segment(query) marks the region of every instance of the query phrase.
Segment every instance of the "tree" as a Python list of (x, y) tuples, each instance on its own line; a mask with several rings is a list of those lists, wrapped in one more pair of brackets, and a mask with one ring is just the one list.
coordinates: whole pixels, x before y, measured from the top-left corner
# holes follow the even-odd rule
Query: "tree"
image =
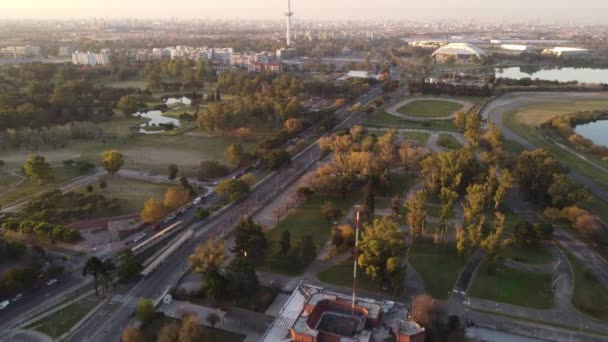
[(82, 273), (83, 276), (91, 275), (94, 280), (94, 287), (96, 295), (98, 295), (98, 282), (100, 277), (105, 271), (104, 264), (99, 258), (95, 257), (90, 257), (85, 264)]
[(142, 266), (137, 258), (133, 254), (131, 250), (127, 248), (119, 253), (117, 256), (120, 265), (117, 270), (120, 281), (125, 282), (132, 278), (140, 270)]
[(168, 167), (168, 173), (169, 171), (168, 179), (171, 180), (175, 180), (179, 171), (178, 166), (175, 164), (170, 164)]
[(416, 238), (421, 237), (424, 233), (426, 225), (427, 214), (426, 209), (426, 191), (420, 190), (409, 196), (405, 203), (405, 207), (407, 210), (406, 221), (410, 227), (412, 237), (416, 239)]
[(317, 249), (310, 235), (306, 235), (301, 237), (299, 244), (301, 263), (308, 264), (313, 261), (317, 253)]
[(358, 244), (358, 263), (373, 280), (380, 279), (386, 279), (395, 274), (399, 273), (405, 257), (406, 246), (403, 234), (397, 227), (396, 222), (392, 219), (388, 217), (374, 220), (372, 224), (367, 224), (363, 230), (360, 242)]
[(147, 223), (154, 223), (159, 221), (168, 214), (168, 208), (164, 204), (164, 203), (157, 199), (151, 198), (145, 203), (140, 216), (143, 221)]
[(194, 253), (189, 256), (189, 262), (195, 272), (206, 275), (213, 272), (217, 272), (225, 259), (225, 252), (224, 245), (215, 241), (209, 240), (208, 242), (200, 244), (196, 247)]
[(283, 207), (275, 207), (271, 212), (274, 217), (275, 215), (277, 226), (279, 223), (281, 218), (287, 214), (289, 210), (287, 208)]
[(242, 176), (238, 179), (240, 180), (246, 184), (249, 188), (252, 188), (255, 184), (257, 180), (255, 175), (252, 173), (247, 173)]
[(249, 217), (242, 217), (234, 230), (234, 246), (229, 250), (237, 256), (245, 256), (255, 263), (263, 259), (266, 253), (268, 247), (268, 243), (262, 229), (261, 225), (257, 224)]
[(575, 205), (586, 202), (591, 196), (588, 190), (578, 183), (574, 182), (566, 174), (554, 174), (552, 183), (549, 187), (547, 193), (550, 199), (552, 206), (560, 209), (569, 206)]
[(498, 210), (507, 192), (512, 186), (513, 182), (513, 178), (511, 174), (508, 170), (503, 170), (499, 178), (498, 182), (498, 186), (494, 195), (494, 201), (495, 205), (493, 209)]
[(164, 197), (164, 201), (163, 203), (166, 208), (171, 211), (181, 207), (189, 201), (190, 197), (188, 192), (181, 188), (177, 187), (171, 187), (166, 190)]
[(308, 201), (308, 199), (314, 195), (314, 191), (311, 187), (305, 186), (301, 186), (303, 187), (299, 187), (296, 191), (297, 196), (299, 197), (301, 203)]
[(282, 255), (287, 255), (289, 252), (291, 248), (291, 236), (289, 230), (284, 230), (281, 235), (280, 242), (280, 247), (279, 254)]
[(198, 176), (199, 180), (209, 179), (213, 179), (225, 176), (229, 173), (229, 169), (225, 166), (216, 161), (203, 161), (199, 163), (198, 172)]
[(218, 193), (224, 196), (227, 196), (231, 201), (235, 201), (247, 194), (250, 190), (246, 183), (240, 180), (229, 179), (225, 179), (218, 185), (217, 190)]
[(141, 298), (137, 304), (135, 310), (135, 314), (138, 319), (144, 324), (150, 321), (153, 316), (155, 311), (153, 301), (147, 298)]
[(218, 87), (216, 88), (215, 99), (217, 101), (221, 101), (221, 99), (220, 88)]
[(220, 320), (220, 319), (219, 315), (214, 312), (210, 312), (206, 317), (206, 322), (214, 328)]
[(226, 277), (231, 294), (236, 297), (242, 297), (240, 296), (248, 297), (257, 292), (259, 282), (256, 273), (254, 265), (250, 261), (248, 257), (242, 256), (236, 256), (226, 269)]
[(327, 221), (330, 225), (342, 216), (342, 210), (334, 206), (333, 202), (329, 201), (325, 201), (320, 209), (323, 216)]
[(391, 200), (391, 208), (393, 212), (393, 214), (396, 218), (399, 215), (401, 206), (401, 200), (399, 199), (399, 195), (395, 195)]
[(105, 170), (111, 175), (117, 173), (124, 164), (124, 159), (123, 155), (119, 152), (115, 150), (107, 150), (102, 153), (101, 159), (101, 163)]
[(296, 118), (291, 118), (287, 120), (286, 120), (284, 124), (284, 129), (285, 131), (288, 135), (292, 135), (299, 132), (302, 128), (302, 124), (300, 120)]
[(527, 221), (519, 223), (515, 226), (513, 237), (514, 235), (514, 241), (516, 245), (521, 246), (528, 246), (537, 242), (538, 242), (538, 237), (536, 233), (534, 225)]
[(291, 164), (291, 158), (288, 152), (281, 150), (274, 150), (269, 153), (263, 157), (264, 163), (272, 170), (278, 170), (282, 168), (286, 167)]
[(488, 253), (490, 258), (494, 258), (497, 254), (503, 235), (505, 226), (505, 215), (499, 212), (496, 212), (495, 215), (496, 216), (495, 225), (496, 226), (494, 232), (489, 235), (482, 243), (481, 245)]
[(408, 171), (412, 170), (416, 170), (420, 168), (420, 162), (424, 155), (424, 148), (414, 146), (411, 142), (404, 142), (400, 144), (397, 153), (400, 162), (404, 170)]
[(157, 340), (155, 341), (160, 342), (176, 342), (178, 341), (180, 325), (174, 322), (171, 322), (164, 325), (163, 325), (158, 334)]
[(88, 185), (85, 187), (87, 192), (90, 193), (94, 190), (92, 185), (88, 184), (90, 185)]
[(371, 215), (375, 212), (375, 202), (374, 189), (373, 185), (371, 181), (368, 181), (367, 185), (365, 186), (363, 195), (363, 201), (365, 206), (369, 211)]
[(224, 155), (235, 168), (243, 164), (247, 160), (247, 156), (241, 144), (237, 143), (233, 143), (225, 148)]
[(534, 200), (538, 203), (543, 204), (548, 203), (551, 199), (548, 193), (554, 179), (554, 174), (564, 174), (567, 170), (545, 150), (541, 149), (530, 151), (523, 151), (518, 158), (515, 169), (515, 174), (519, 182), (521, 188)]
[(124, 115), (129, 115), (133, 114), (137, 112), (139, 106), (136, 99), (132, 96), (131, 95), (127, 95), (122, 97), (121, 97), (117, 105), (117, 108), (122, 111)]
[(145, 339), (140, 329), (134, 326), (127, 326), (123, 331), (121, 338), (121, 342), (145, 342)]
[(177, 342), (203, 342), (207, 340), (203, 329), (196, 315), (188, 314), (182, 318), (182, 322), (180, 326)]
[(99, 182), (98, 187), (99, 185), (100, 190), (102, 190), (103, 191), (106, 187), (107, 189), (107, 185), (108, 185), (106, 180), (105, 179), (101, 179)]
[(30, 155), (24, 166), (24, 171), (27, 176), (32, 179), (37, 180), (41, 184), (52, 177), (52, 173), (53, 171), (49, 163), (47, 163), (44, 157), (36, 155)]

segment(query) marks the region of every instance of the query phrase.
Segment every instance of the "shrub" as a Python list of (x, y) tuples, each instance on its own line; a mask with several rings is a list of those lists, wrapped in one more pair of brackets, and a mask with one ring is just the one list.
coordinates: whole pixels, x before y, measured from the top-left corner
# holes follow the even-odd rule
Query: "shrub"
[(199, 163), (198, 172), (198, 179), (210, 179), (219, 178), (225, 176), (229, 173), (229, 169), (224, 165), (216, 161), (203, 161)]

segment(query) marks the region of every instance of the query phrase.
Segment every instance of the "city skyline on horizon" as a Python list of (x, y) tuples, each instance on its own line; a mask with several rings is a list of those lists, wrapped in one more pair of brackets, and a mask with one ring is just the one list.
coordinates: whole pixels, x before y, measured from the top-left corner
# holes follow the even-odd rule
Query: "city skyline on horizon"
[[(329, 2), (320, 0), (292, 0), (292, 9), (295, 13), (294, 20), (320, 19), (325, 20), (387, 20), (436, 21), (444, 19), (469, 19), (481, 22), (491, 21), (504, 22), (526, 22), (546, 24), (554, 23), (593, 24), (603, 23), (608, 9), (608, 2), (601, 0), (581, 0), (582, 5), (573, 11), (568, 1), (537, 0), (533, 3), (523, 0), (513, 0), (508, 3), (495, 1), (471, 0), (427, 0), (423, 2), (410, 0), (380, 0), (373, 2), (361, 0), (333, 0)], [(82, 2), (74, 0), (54, 0), (51, 4), (44, 0), (9, 0), (10, 4), (4, 4), (0, 19), (65, 19), (88, 18), (141, 18), (154, 19), (163, 18), (192, 19), (201, 18), (266, 20), (271, 19), (282, 20), (287, 9), (287, 0), (259, 0), (225, 0), (220, 3), (214, 2), (206, 3), (194, 0), (174, 0), (171, 7), (140, 1), (125, 2), (118, 0), (107, 0), (103, 2)]]

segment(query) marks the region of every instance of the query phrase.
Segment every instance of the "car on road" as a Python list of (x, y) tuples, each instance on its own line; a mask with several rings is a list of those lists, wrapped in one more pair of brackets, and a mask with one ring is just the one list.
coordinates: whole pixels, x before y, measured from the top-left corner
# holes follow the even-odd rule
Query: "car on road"
[(23, 298), (23, 294), (21, 293), (17, 294), (12, 300), (12, 302), (15, 302), (21, 300)]
[(54, 284), (58, 282), (58, 280), (56, 279), (51, 279), (45, 283), (47, 284), (45, 285), (49, 286)]
[(5, 301), (0, 302), (0, 310), (5, 308), (11, 303), (7, 300), (3, 300)]
[(172, 214), (170, 215), (162, 222), (167, 223), (175, 219), (176, 217), (176, 215)]
[(136, 243), (144, 238), (147, 234), (144, 232), (142, 233), (137, 235), (132, 241), (135, 243)]
[(194, 205), (199, 205), (197, 204), (201, 203), (202, 199), (202, 197), (197, 197), (193, 202)]

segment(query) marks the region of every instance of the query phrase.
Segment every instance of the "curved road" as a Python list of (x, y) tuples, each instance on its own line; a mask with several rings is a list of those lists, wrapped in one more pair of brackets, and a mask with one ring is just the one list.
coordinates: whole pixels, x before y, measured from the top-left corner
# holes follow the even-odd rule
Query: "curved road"
[[(504, 114), (518, 109), (523, 107), (551, 102), (557, 102), (570, 103), (574, 101), (587, 100), (608, 100), (608, 93), (586, 93), (564, 92), (536, 92), (534, 93), (511, 93), (501, 96), (490, 101), (484, 107), (481, 112), (483, 118), (501, 128), (503, 136), (508, 140), (512, 140), (517, 142), (528, 149), (535, 149), (536, 147), (503, 124), (503, 120)], [(588, 188), (596, 196), (608, 202), (608, 191), (591, 180), (586, 178), (575, 171), (571, 171), (570, 176)], [(591, 167), (598, 167), (589, 161), (584, 157), (568, 149), (565, 150), (570, 152), (589, 163)]]

